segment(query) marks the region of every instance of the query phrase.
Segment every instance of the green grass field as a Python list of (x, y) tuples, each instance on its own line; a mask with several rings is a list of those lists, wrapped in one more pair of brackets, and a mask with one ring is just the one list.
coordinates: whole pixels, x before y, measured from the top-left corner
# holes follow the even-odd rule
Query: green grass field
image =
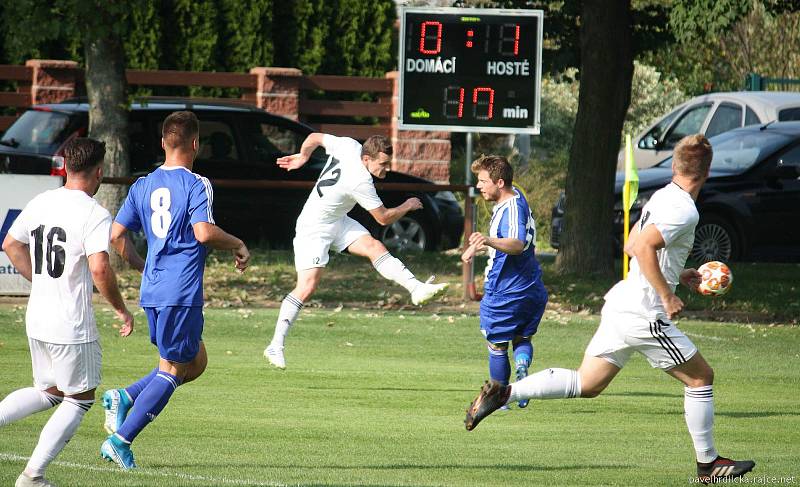
[[(49, 469), (48, 476), (60, 486), (375, 485), (686, 485), (694, 471), (693, 449), (683, 419), (683, 386), (636, 357), (600, 398), (533, 402), (527, 409), (499, 412), (468, 434), (463, 427), (464, 410), (487, 375), (485, 345), (477, 329), (477, 319), (464, 313), (433, 315), (430, 310), (386, 312), (345, 307), (304, 310), (288, 341), (286, 372), (268, 368), (260, 354), (277, 315), (274, 309), (207, 309), (205, 337), (210, 365), (200, 380), (179, 388), (162, 415), (139, 436), (133, 448), (140, 468), (129, 474), (100, 459), (97, 451), (104, 438), (101, 407), (96, 403), (74, 438)], [(758, 462), (754, 476), (800, 477), (800, 339), (797, 327), (708, 323), (683, 320), (680, 327), (694, 340), (716, 371), (716, 441), (723, 455), (752, 458)], [(146, 323), (140, 310), (135, 335), (125, 340), (116, 335), (110, 311), (101, 307), (98, 313), (104, 353), (102, 390), (130, 383), (154, 366), (157, 353), (147, 340)], [(576, 367), (597, 324), (597, 317), (573, 314), (568, 318), (548, 312), (535, 339), (535, 371), (547, 366)], [(0, 305), (0, 397), (30, 383), (30, 363), (24, 331), (24, 306)], [(0, 433), (0, 485), (11, 485), (33, 449), (48, 412), (6, 426)]]

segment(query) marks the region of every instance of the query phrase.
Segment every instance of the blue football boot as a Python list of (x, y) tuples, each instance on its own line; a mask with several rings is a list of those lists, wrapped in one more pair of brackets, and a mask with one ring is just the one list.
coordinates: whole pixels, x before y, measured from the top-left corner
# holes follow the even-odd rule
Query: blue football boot
[(124, 470), (128, 470), (136, 468), (133, 454), (130, 448), (130, 444), (128, 444), (119, 439), (116, 435), (110, 435), (101, 446), (100, 451), (101, 457), (107, 460), (115, 463)]
[[(519, 381), (523, 379), (528, 376), (528, 367), (524, 364), (518, 364), (516, 370), (516, 381)], [(521, 399), (518, 403), (518, 408), (526, 408), (529, 402), (529, 399)]]
[(109, 434), (113, 435), (121, 427), (127, 416), (129, 411), (133, 405), (133, 403), (124, 389), (113, 389), (105, 392), (102, 397), (102, 405), (105, 411), (105, 415), (104, 428)]

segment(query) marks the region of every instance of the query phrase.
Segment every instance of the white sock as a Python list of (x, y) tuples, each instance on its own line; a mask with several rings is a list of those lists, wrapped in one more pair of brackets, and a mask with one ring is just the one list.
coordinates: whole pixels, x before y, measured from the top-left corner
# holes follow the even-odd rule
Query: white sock
[(422, 284), (406, 267), (400, 260), (394, 257), (388, 252), (374, 260), (373, 265), (381, 276), (398, 284), (406, 289), (411, 293), (418, 285)]
[(279, 347), (283, 347), (288, 332), (303, 306), (303, 302), (288, 293), (282, 302), (276, 324), (275, 331), (270, 346)]
[(65, 398), (63, 402), (56, 410), (43, 428), (38, 442), (26, 466), (25, 473), (32, 477), (43, 476), (45, 470), (49, 464), (58, 454), (74, 435), (84, 416), (95, 400), (79, 400), (72, 398)]
[(30, 387), (14, 391), (4, 398), (0, 405), (0, 427), (7, 425), (15, 421), (36, 413), (46, 410), (61, 403), (62, 397), (58, 396)]
[(572, 398), (580, 397), (581, 389), (580, 376), (576, 370), (557, 368), (551, 368), (540, 371), (512, 384), (508, 403), (517, 402), (522, 399), (549, 399)]
[(714, 410), (712, 384), (695, 388), (685, 387), (685, 395), (684, 406), (686, 423), (694, 445), (698, 462), (707, 463), (714, 461), (718, 455), (714, 445), (713, 434)]

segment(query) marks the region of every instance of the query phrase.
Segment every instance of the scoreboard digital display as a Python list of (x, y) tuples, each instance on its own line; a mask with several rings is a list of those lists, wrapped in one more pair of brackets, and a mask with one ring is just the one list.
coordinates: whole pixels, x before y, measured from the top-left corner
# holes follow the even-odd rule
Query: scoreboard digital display
[(468, 9), (455, 8), (403, 8), (401, 14), (399, 69), (400, 73), (400, 103), (399, 128), (475, 132), (516, 133), (538, 134), (540, 125), (541, 54), (543, 11), (537, 10)]

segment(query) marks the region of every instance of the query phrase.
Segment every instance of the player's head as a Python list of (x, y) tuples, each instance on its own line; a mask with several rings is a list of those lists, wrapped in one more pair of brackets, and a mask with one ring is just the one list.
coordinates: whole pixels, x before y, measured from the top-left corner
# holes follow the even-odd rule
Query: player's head
[(687, 178), (693, 181), (701, 181), (707, 178), (713, 154), (712, 146), (706, 137), (701, 134), (694, 134), (682, 138), (675, 147), (673, 151), (673, 161), (672, 163), (673, 171), (676, 175)]
[(471, 170), (476, 175), (478, 180), (476, 185), (484, 198), (489, 201), (497, 201), (501, 196), (504, 191), (512, 191), (513, 173), (513, 169), (504, 156), (484, 155), (472, 163)]
[(68, 180), (84, 180), (88, 185), (88, 189), (92, 194), (96, 194), (102, 180), (102, 167), (106, 151), (104, 143), (90, 138), (77, 137), (67, 142), (64, 148), (64, 152), (66, 171)]
[(381, 179), (385, 178), (387, 173), (390, 169), (393, 150), (390, 139), (384, 136), (376, 135), (368, 138), (362, 146), (361, 157), (362, 161), (365, 165), (370, 173)]
[(193, 112), (187, 111), (178, 111), (170, 114), (164, 121), (162, 128), (162, 146), (167, 153), (176, 152), (187, 154), (191, 154), (193, 160), (199, 150), (199, 121), (197, 117)]

